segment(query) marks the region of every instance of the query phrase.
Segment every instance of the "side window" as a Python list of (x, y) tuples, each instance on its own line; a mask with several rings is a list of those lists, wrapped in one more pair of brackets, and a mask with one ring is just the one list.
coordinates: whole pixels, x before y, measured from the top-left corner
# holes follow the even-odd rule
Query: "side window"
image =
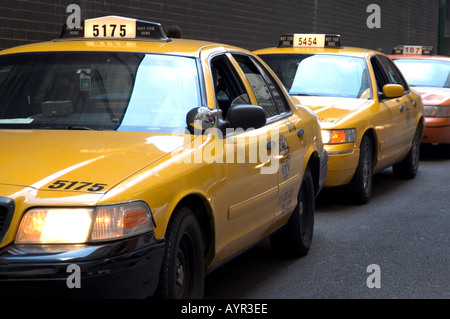
[(267, 120), (268, 119), (290, 111), (289, 105), (283, 96), (281, 92), (268, 72), (265, 71), (262, 65), (261, 65), (255, 60), (248, 56), (239, 54), (234, 54), (233, 56), (238, 63), (244, 73), (252, 88), (259, 105), (265, 110)]
[(374, 73), (374, 75), (376, 80), (377, 90), (378, 93), (382, 93), (383, 87), (384, 85), (389, 83), (389, 82), (380, 62), (376, 57), (377, 56), (373, 56), (372, 58), (371, 56), (371, 63)]
[(379, 55), (375, 57), (377, 61), (378, 61), (379, 65), (383, 70), (385, 74), (386, 83), (383, 84), (397, 84), (402, 85), (405, 91), (405, 92), (409, 91), (409, 88), (406, 82), (401, 73), (395, 65), (388, 57)]
[(244, 86), (237, 73), (228, 58), (224, 55), (215, 56), (211, 61), (211, 72), (215, 94), (216, 104), (223, 112), (223, 117), (225, 118), (228, 110), (231, 105), (238, 104), (245, 104), (250, 102)]
[(393, 84), (397, 84), (402, 85), (405, 91), (409, 91), (409, 88), (406, 81), (401, 73), (397, 67), (388, 57), (384, 56), (379, 57), (384, 68), (389, 77), (390, 77)]

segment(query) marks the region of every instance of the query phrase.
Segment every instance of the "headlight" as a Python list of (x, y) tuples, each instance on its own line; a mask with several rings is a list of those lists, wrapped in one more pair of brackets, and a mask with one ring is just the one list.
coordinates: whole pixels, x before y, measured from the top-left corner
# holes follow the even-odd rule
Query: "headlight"
[(90, 229), (92, 218), (92, 213), (93, 209), (79, 209), (51, 208), (47, 209), (43, 208), (36, 208), (27, 212), (22, 219), (16, 238), (16, 243), (22, 244), (37, 243), (83, 243), (87, 241)]
[(149, 207), (143, 202), (134, 202), (120, 205), (102, 206), (98, 207), (95, 212), (95, 219), (90, 240), (93, 241), (98, 241), (115, 239), (123, 237), (128, 237), (146, 232), (153, 229), (153, 222)]
[(322, 130), (322, 139), (324, 144), (334, 144), (347, 143), (351, 143), (356, 141), (356, 129), (343, 129), (341, 130)]
[(424, 115), (430, 117), (450, 117), (450, 106), (433, 106), (425, 105), (424, 108)]
[(97, 241), (112, 240), (144, 233), (153, 229), (153, 222), (151, 216), (150, 210), (144, 202), (132, 202), (122, 204), (106, 206), (100, 206), (94, 209), (90, 208), (37, 208), (29, 210), (23, 217), (19, 227), (15, 242), (19, 244), (76, 244)]

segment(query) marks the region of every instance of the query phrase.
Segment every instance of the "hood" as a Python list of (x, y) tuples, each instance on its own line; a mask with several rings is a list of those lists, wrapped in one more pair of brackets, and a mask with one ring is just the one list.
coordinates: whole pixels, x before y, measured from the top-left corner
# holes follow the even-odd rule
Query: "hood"
[(371, 100), (350, 98), (329, 97), (311, 96), (292, 96), (293, 100), (299, 104), (304, 105), (309, 107), (318, 115), (319, 121), (322, 127), (327, 124), (331, 126), (334, 125), (342, 119), (358, 109), (371, 103)]
[(440, 105), (450, 105), (450, 88), (423, 87), (413, 87), (413, 89), (420, 93), (422, 97), (424, 105), (431, 105), (435, 106)]
[(1, 149), (0, 154), (0, 184), (12, 185), (42, 189), (104, 193), (122, 180), (143, 168), (157, 161), (183, 145), (185, 141), (184, 136), (162, 134), (106, 131), (55, 131), (33, 130), (0, 130)]

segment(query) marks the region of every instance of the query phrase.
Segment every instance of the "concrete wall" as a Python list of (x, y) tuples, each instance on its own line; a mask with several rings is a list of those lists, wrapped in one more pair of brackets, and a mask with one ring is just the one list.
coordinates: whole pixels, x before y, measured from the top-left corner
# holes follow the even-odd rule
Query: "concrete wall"
[[(68, 4), (76, 4), (80, 6), (82, 19), (106, 15), (121, 15), (145, 20), (158, 21), (166, 28), (171, 24), (179, 24), (183, 29), (183, 37), (200, 39), (233, 44), (253, 50), (276, 45), (280, 34), (292, 32), (311, 33), (341, 33), (343, 45), (373, 48), (382, 48), (389, 53), (395, 44), (415, 44), (432, 45), (437, 48), (438, 43), (439, 13), (439, 0), (361, 0), (357, 1), (343, 0), (339, 1), (325, 0), (298, 0), (294, 1), (276, 0), (190, 0), (156, 1), (134, 0), (129, 1), (103, 0), (56, 0), (50, 1), (28, 0), (0, 0), (0, 49), (27, 43), (54, 39), (59, 36), (62, 26), (70, 15), (66, 11)], [(366, 12), (369, 4), (377, 4), (380, 9), (380, 28), (369, 28), (366, 21), (374, 12)]]

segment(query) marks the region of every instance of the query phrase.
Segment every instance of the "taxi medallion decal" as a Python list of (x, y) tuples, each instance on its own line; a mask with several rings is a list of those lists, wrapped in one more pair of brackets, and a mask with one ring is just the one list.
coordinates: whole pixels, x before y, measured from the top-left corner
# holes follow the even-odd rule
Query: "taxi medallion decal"
[(290, 168), (290, 160), (289, 147), (286, 138), (282, 135), (280, 135), (280, 148), (279, 150), (281, 165), (283, 177), (286, 179), (288, 177)]

